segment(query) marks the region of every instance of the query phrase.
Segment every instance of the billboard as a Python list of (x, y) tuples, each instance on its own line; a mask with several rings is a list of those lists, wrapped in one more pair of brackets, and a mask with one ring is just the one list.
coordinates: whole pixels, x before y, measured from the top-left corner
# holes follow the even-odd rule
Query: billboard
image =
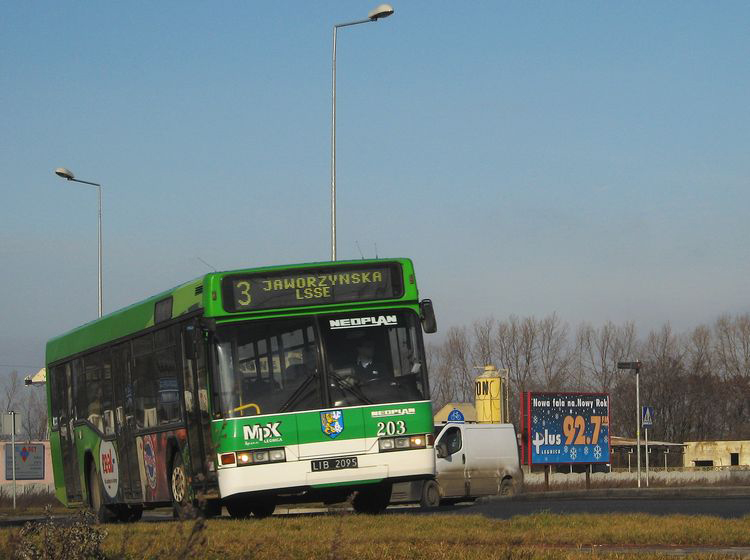
[(521, 395), (521, 414), (522, 456), (524, 464), (585, 464), (610, 462), (609, 417), (610, 396), (605, 393), (557, 393), (525, 392)]
[[(16, 480), (43, 480), (45, 477), (44, 469), (45, 463), (45, 452), (43, 444), (15, 444), (15, 462)], [(5, 447), (5, 480), (13, 480), (13, 461), (12, 444), (6, 442)]]

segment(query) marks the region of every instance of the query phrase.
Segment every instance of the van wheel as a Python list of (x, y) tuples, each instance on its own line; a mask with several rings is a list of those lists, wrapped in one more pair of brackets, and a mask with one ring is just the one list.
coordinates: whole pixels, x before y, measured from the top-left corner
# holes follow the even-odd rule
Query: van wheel
[(352, 502), (352, 506), (357, 513), (374, 514), (382, 513), (386, 509), (389, 504), (392, 490), (392, 485), (389, 483), (381, 484), (383, 483), (364, 488), (356, 493)]
[(506, 478), (502, 480), (499, 490), (499, 495), (502, 496), (508, 496), (506, 497), (514, 496), (516, 492), (511, 478)]
[(88, 480), (88, 484), (89, 506), (98, 522), (103, 523), (114, 521), (116, 517), (115, 513), (104, 503), (102, 491), (102, 486), (94, 463), (92, 459), (89, 467)]
[(188, 500), (189, 486), (186, 469), (181, 454), (176, 452), (172, 461), (172, 468), (170, 478), (170, 489), (173, 507), (173, 514), (175, 518), (184, 519), (191, 519), (196, 517), (196, 510)]
[(420, 503), (421, 507), (426, 508), (434, 508), (440, 506), (440, 491), (438, 483), (434, 480), (429, 480), (424, 483)]

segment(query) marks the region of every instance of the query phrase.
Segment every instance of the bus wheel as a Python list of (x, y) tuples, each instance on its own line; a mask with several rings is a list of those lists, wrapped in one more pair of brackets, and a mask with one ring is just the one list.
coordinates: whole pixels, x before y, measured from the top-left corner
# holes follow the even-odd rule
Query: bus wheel
[(392, 487), (390, 483), (381, 483), (364, 488), (356, 493), (352, 502), (352, 506), (357, 513), (374, 514), (382, 513), (386, 509), (390, 502)]
[(205, 518), (220, 517), (222, 513), (222, 506), (220, 500), (206, 500), (205, 503), (200, 503), (199, 508)]
[(263, 518), (271, 516), (275, 510), (276, 505), (274, 497), (270, 497), (266, 498), (263, 498), (252, 502), (250, 508), (254, 517)]
[(249, 518), (251, 514), (257, 518), (263, 518), (271, 516), (275, 509), (275, 501), (273, 497), (264, 498), (249, 500), (231, 500), (226, 503), (227, 510), (231, 517), (241, 519)]
[(101, 485), (96, 467), (92, 459), (89, 468), (88, 484), (89, 504), (90, 508), (99, 523), (106, 523), (115, 520), (116, 516), (108, 506), (104, 504)]
[(420, 505), (424, 508), (434, 508), (440, 506), (440, 491), (438, 483), (434, 480), (429, 480), (424, 482), (420, 501)]
[(170, 488), (172, 500), (174, 517), (181, 519), (192, 519), (196, 514), (194, 506), (188, 501), (188, 485), (187, 474), (181, 454), (177, 451), (173, 457), (170, 481)]
[(252, 512), (250, 506), (250, 504), (246, 501), (241, 501), (237, 499), (227, 501), (225, 505), (229, 514), (233, 518), (240, 519), (249, 518)]
[(123, 522), (136, 522), (140, 520), (142, 516), (143, 511), (143, 507), (139, 505), (127, 506), (129, 505), (122, 505), (117, 511), (117, 517), (118, 521)]

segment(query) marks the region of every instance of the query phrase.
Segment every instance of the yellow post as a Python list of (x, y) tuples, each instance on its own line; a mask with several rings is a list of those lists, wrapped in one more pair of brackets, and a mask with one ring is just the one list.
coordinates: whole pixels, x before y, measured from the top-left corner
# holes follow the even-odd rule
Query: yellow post
[(475, 379), (475, 402), (477, 418), (477, 423), (499, 423), (503, 422), (505, 418), (503, 397), (504, 393), (503, 386), (503, 374), (496, 369), (495, 366), (489, 365), (484, 367), (484, 372)]

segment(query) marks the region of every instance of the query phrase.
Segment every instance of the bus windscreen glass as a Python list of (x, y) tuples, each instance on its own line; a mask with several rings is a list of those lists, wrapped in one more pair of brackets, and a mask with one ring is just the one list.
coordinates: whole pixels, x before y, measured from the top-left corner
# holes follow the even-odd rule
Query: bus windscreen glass
[(403, 294), (403, 287), (401, 267), (398, 263), (384, 263), (373, 265), (357, 265), (342, 267), (324, 267), (313, 269), (303, 269), (229, 276), (223, 279), (222, 291), (224, 310), (231, 312), (242, 312), (268, 309), (376, 300), (399, 299)]

